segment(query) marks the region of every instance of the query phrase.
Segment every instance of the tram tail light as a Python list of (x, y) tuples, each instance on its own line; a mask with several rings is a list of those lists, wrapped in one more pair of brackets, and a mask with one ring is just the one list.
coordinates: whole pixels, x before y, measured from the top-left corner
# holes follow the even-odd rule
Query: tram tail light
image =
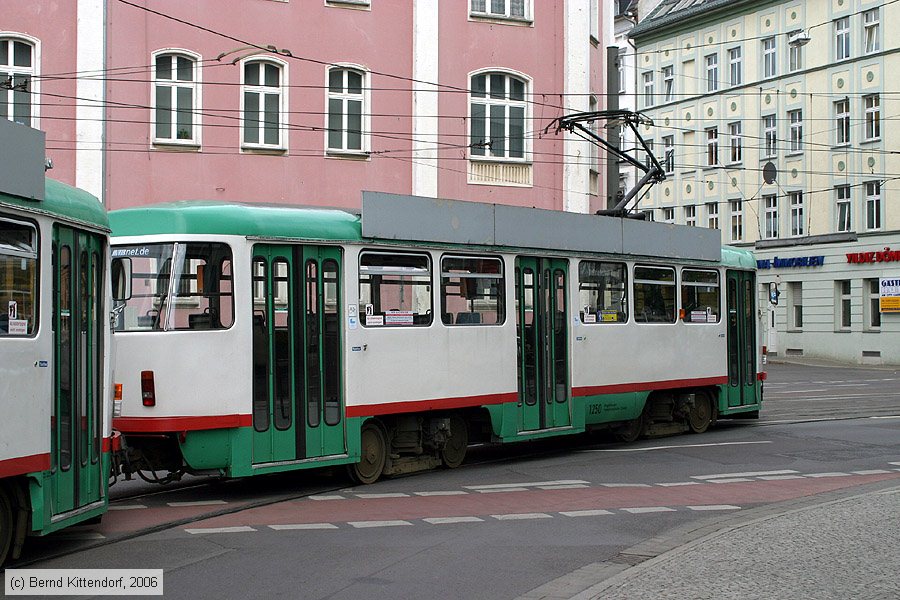
[(121, 417), (121, 410), (123, 394), (123, 385), (120, 383), (114, 383), (113, 408), (113, 417)]
[(141, 371), (141, 390), (142, 402), (144, 406), (151, 407), (156, 406), (154, 374), (153, 371)]

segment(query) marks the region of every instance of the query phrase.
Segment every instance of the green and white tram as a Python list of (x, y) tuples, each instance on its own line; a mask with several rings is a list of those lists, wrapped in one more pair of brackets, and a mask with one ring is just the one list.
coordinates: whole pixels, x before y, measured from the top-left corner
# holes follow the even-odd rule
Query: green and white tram
[(215, 472), (234, 477), (344, 463), (358, 482), (439, 465), (459, 466), (470, 443), (532, 440), (607, 427), (626, 439), (669, 431), (703, 431), (718, 418), (758, 416), (762, 398), (754, 265), (751, 253), (719, 246), (718, 232), (618, 218), (389, 195), (364, 193), (362, 215), (336, 210), (202, 202), (178, 202), (110, 212), (117, 307), (115, 375), (124, 390), (114, 423), (130, 447), (127, 468), (161, 480), (187, 472)]
[[(6, 164), (15, 166), (0, 173), (0, 388), (0, 548), (0, 565), (7, 557), (18, 558), (27, 535), (43, 535), (102, 514), (106, 510), (110, 468), (111, 404), (108, 363), (105, 358), (109, 343), (108, 223), (105, 211), (95, 196), (44, 177), (43, 134), (0, 119)], [(21, 144), (34, 151), (23, 152)]]

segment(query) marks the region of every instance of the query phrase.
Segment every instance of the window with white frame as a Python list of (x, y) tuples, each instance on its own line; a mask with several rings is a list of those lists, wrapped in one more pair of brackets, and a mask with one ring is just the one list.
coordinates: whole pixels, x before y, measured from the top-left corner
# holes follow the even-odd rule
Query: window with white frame
[(880, 98), (878, 94), (865, 96), (863, 99), (865, 114), (865, 141), (875, 140), (880, 138)]
[(649, 170), (653, 163), (653, 156), (654, 140), (645, 140), (647, 148), (645, 155), (645, 165)]
[(685, 223), (686, 226), (696, 226), (696, 205), (687, 205), (684, 207)]
[(706, 203), (707, 220), (707, 224), (708, 228), (713, 229), (719, 229), (719, 216), (718, 203), (714, 202)]
[(804, 209), (804, 203), (802, 191), (789, 192), (789, 199), (791, 223), (791, 236), (802, 236), (805, 232)]
[(626, 69), (625, 60), (626, 52), (624, 49), (620, 48), (618, 52), (617, 71), (618, 69), (618, 91), (621, 95), (626, 92), (626, 82), (625, 77)]
[(850, 32), (850, 17), (843, 17), (834, 21), (835, 51), (835, 60), (842, 60), (851, 57)]
[(777, 120), (775, 115), (766, 115), (762, 117), (764, 133), (764, 158), (774, 158), (777, 154)]
[(881, 186), (881, 181), (871, 181), (865, 183), (866, 223), (866, 228), (868, 231), (881, 229), (882, 217)]
[(719, 164), (718, 151), (718, 128), (716, 127), (706, 129), (707, 145), (707, 166), (714, 166)]
[(874, 8), (863, 13), (864, 33), (865, 45), (864, 52), (867, 54), (880, 51), (880, 19), (879, 8)]
[(765, 239), (774, 239), (779, 237), (778, 197), (775, 195), (763, 195), (765, 216)]
[(197, 119), (199, 115), (199, 71), (197, 57), (183, 53), (169, 51), (154, 55), (154, 122), (153, 137), (155, 143), (172, 143), (194, 145), (199, 144), (199, 135)]
[(37, 73), (35, 46), (31, 42), (11, 37), (0, 37), (0, 82), (4, 83), (11, 82), (11, 90), (0, 86), (0, 117), (18, 123), (28, 126), (33, 126), (33, 122), (37, 100), (34, 93), (34, 79)]
[(789, 111), (788, 113), (790, 125), (790, 150), (792, 153), (801, 152), (803, 148), (803, 124), (802, 111), (801, 109)]
[(600, 37), (599, 31), (600, 29), (600, 0), (590, 0), (590, 37), (594, 40), (599, 41)]
[(477, 159), (484, 158), (518, 160), (526, 159), (526, 148), (525, 125), (527, 82), (510, 74), (499, 72), (478, 73), (471, 77), (470, 100), (470, 157)]
[(739, 46), (728, 50), (729, 60), (730, 84), (732, 86), (742, 85), (742, 48)]
[(850, 119), (849, 98), (834, 102), (835, 124), (835, 141), (836, 145), (845, 145), (850, 143)]
[(664, 173), (669, 174), (674, 173), (674, 136), (672, 135), (662, 137), (664, 153)]
[(705, 57), (706, 69), (707, 92), (713, 92), (718, 90), (718, 54), (712, 54)]
[(242, 139), (244, 147), (283, 149), (285, 145), (283, 137), (283, 117), (286, 98), (285, 66), (270, 60), (253, 60), (244, 61), (242, 89), (243, 97), (242, 116)]
[(643, 73), (643, 88), (644, 92), (643, 96), (644, 106), (649, 107), (654, 104), (654, 74), (651, 70), (647, 72)]
[(730, 202), (731, 216), (731, 242), (739, 242), (743, 240), (743, 202), (740, 200), (735, 200)]
[(852, 216), (851, 189), (849, 185), (835, 186), (835, 212), (837, 220), (836, 227), (836, 231), (841, 232), (848, 232), (852, 230)]
[(365, 110), (367, 73), (358, 69), (342, 67), (333, 67), (328, 70), (328, 109), (327, 148), (329, 152), (362, 152), (367, 149), (367, 133), (364, 126), (364, 119), (368, 112)]
[(864, 279), (864, 291), (865, 299), (863, 308), (864, 312), (864, 331), (876, 333), (880, 331), (881, 324), (880, 307), (880, 282), (878, 278)]
[(851, 307), (852, 309), (851, 280), (835, 280), (835, 331), (849, 331), (852, 323)]
[(728, 125), (729, 129), (730, 155), (730, 163), (734, 164), (742, 162), (742, 126), (741, 122), (736, 122)]
[[(589, 172), (589, 187), (591, 195), (599, 195), (600, 176), (599, 153), (599, 145), (588, 140)], [(595, 112), (598, 110), (598, 101), (596, 97), (592, 95), (589, 99), (589, 112)], [(590, 131), (594, 134), (599, 136), (598, 121), (590, 121), (587, 125)]]
[(530, 19), (531, 0), (471, 0), (470, 6), (471, 14), (475, 16), (482, 16), (495, 18), (526, 19)]
[(661, 69), (663, 78), (664, 100), (666, 102), (674, 100), (674, 70), (673, 66), (666, 66)]
[(666, 207), (662, 209), (662, 222), (667, 223), (674, 223), (675, 215), (675, 211), (674, 207)]
[(773, 36), (762, 40), (763, 62), (763, 77), (766, 78), (777, 76), (777, 65), (776, 40)]
[[(789, 71), (794, 72), (803, 69), (803, 46), (799, 44), (789, 44)], [(798, 34), (802, 33), (801, 29), (796, 31), (792, 31), (789, 35)]]
[(802, 282), (788, 282), (787, 294), (788, 296), (788, 330), (800, 331), (803, 326), (803, 307)]

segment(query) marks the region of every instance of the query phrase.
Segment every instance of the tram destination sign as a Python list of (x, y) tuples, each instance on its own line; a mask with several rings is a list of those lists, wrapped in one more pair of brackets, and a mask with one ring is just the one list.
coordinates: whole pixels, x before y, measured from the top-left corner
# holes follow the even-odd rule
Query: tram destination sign
[(879, 278), (879, 304), (881, 313), (900, 313), (900, 277), (892, 278)]

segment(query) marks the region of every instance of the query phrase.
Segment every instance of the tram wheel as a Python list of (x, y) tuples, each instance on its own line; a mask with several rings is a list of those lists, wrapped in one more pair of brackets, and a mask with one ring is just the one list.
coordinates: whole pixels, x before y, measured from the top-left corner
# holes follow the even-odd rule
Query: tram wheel
[(643, 434), (645, 429), (645, 418), (643, 410), (642, 413), (636, 418), (625, 423), (619, 428), (616, 430), (614, 434), (617, 440), (628, 443), (633, 442), (640, 438)]
[(466, 422), (460, 415), (454, 414), (449, 418), (450, 432), (450, 437), (441, 450), (441, 458), (444, 466), (448, 468), (456, 468), (462, 464), (466, 455), (468, 443), (468, 434)]
[(11, 548), (14, 537), (14, 513), (12, 503), (5, 487), (0, 487), (0, 565), (4, 564)]
[(349, 466), (348, 470), (351, 477), (354, 481), (364, 484), (371, 484), (378, 480), (385, 467), (387, 452), (387, 446), (385, 433), (379, 424), (375, 422), (369, 422), (363, 425), (360, 435), (361, 451), (360, 462)]
[(690, 410), (688, 417), (688, 425), (692, 433), (702, 433), (706, 431), (710, 425), (712, 420), (712, 409), (710, 400), (707, 394), (703, 393), (696, 393), (693, 405)]

